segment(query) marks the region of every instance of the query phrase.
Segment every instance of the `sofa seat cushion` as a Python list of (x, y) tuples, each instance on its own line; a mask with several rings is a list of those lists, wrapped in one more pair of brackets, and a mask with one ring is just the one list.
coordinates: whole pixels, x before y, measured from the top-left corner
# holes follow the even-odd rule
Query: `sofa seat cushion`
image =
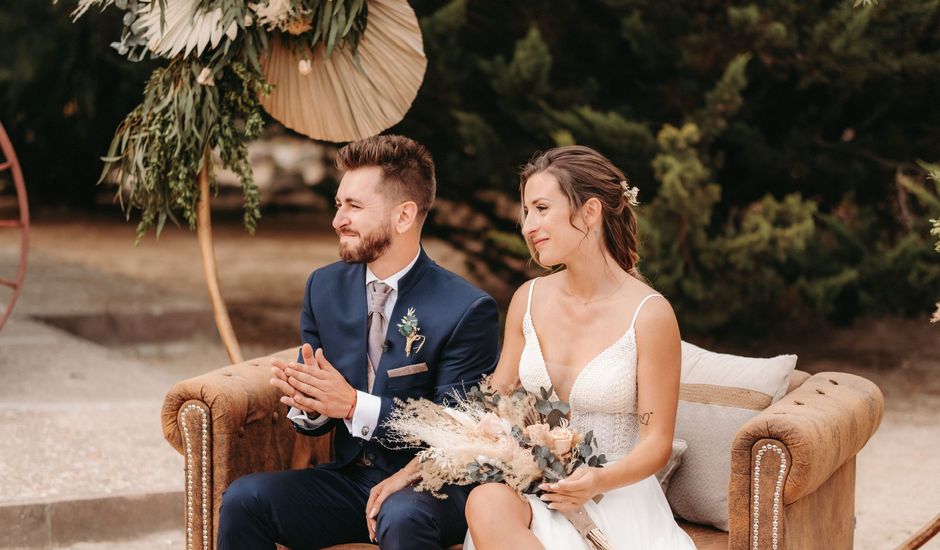
[(729, 546), (729, 533), (710, 526), (701, 525), (687, 522), (683, 520), (678, 520), (679, 526), (692, 538), (693, 542), (698, 550), (726, 550)]

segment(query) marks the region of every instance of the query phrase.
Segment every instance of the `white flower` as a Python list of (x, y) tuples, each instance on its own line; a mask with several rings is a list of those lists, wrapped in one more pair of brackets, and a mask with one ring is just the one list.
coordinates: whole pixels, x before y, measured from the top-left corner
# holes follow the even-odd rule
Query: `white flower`
[(307, 76), (312, 72), (312, 68), (311, 61), (307, 59), (301, 59), (298, 63), (298, 70), (301, 75)]
[(202, 84), (200, 85), (214, 86), (214, 79), (212, 75), (212, 72), (209, 67), (204, 67), (197, 77), (197, 83)]
[(290, 0), (269, 0), (266, 5), (254, 3), (248, 5), (257, 15), (258, 24), (263, 26), (270, 30), (277, 29), (282, 30), (286, 30), (294, 20), (308, 16), (310, 12), (301, 6), (296, 11), (292, 9), (292, 4)]
[(620, 184), (623, 190), (623, 195), (627, 200), (628, 204), (631, 206), (636, 206), (639, 204), (638, 199), (639, 187), (631, 187), (625, 180), (620, 182)]

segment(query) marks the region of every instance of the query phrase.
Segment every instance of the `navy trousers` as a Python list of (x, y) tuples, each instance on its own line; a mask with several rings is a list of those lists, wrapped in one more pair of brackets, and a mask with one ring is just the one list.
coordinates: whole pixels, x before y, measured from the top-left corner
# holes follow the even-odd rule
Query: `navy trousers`
[[(338, 470), (319, 467), (296, 470), (251, 474), (238, 479), (225, 491), (221, 507), (218, 534), (218, 550), (273, 550), (277, 542), (294, 550), (316, 549), (344, 543), (370, 542), (365, 517), (365, 509), (370, 490), (389, 475), (371, 467), (349, 466)], [(444, 491), (448, 497), (442, 500), (408, 487), (390, 496), (384, 501), (377, 519), (377, 536), (380, 547), (386, 550), (440, 548), (463, 542), (467, 529), (464, 511), (469, 487), (449, 487)]]

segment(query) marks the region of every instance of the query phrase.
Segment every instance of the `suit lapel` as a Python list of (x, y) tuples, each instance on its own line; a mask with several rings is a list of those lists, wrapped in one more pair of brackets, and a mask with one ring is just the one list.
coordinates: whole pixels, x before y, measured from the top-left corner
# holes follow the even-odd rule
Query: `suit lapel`
[(353, 336), (353, 348), (358, 350), (355, 355), (349, 372), (344, 372), (349, 383), (358, 390), (368, 392), (366, 370), (368, 366), (368, 305), (365, 284), (365, 264), (355, 264), (346, 294), (349, 298), (350, 310), (353, 320), (353, 325), (355, 332)]

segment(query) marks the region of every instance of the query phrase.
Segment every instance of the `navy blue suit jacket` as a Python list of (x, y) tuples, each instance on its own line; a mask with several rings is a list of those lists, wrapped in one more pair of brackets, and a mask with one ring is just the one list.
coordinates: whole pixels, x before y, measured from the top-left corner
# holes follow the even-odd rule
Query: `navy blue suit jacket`
[[(326, 467), (343, 467), (363, 455), (377, 467), (392, 474), (412, 459), (415, 451), (389, 449), (381, 444), (387, 430), (383, 425), (395, 405), (393, 399), (424, 398), (440, 402), (455, 389), (463, 390), (494, 370), (498, 359), (499, 318), (496, 303), (488, 294), (430, 260), (422, 248), (414, 266), (399, 282), (398, 295), (386, 334), (387, 348), (377, 366), (372, 394), (380, 397), (382, 402), (377, 427), (368, 441), (351, 435), (342, 420), (332, 419), (319, 429), (309, 430), (295, 426), (298, 431), (310, 435), (322, 435), (335, 428), (334, 441), (335, 461)], [(301, 317), (301, 338), (315, 348), (321, 347), (326, 358), (356, 390), (368, 392), (366, 375), (368, 339), (367, 303), (365, 281), (365, 265), (338, 262), (312, 272), (307, 282)], [(405, 336), (400, 334), (397, 325), (410, 308), (414, 308), (420, 332), (425, 338), (423, 348), (405, 356)], [(388, 370), (426, 363), (427, 371), (389, 378)]]

